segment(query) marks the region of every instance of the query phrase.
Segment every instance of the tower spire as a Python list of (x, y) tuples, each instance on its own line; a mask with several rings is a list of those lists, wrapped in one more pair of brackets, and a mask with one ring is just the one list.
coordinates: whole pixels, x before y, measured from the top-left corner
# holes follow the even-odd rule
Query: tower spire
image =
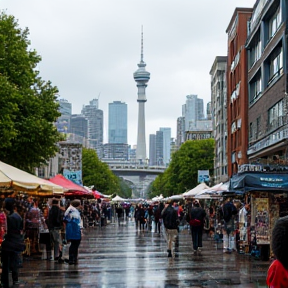
[(143, 60), (143, 24), (141, 27), (141, 62), (145, 62)]

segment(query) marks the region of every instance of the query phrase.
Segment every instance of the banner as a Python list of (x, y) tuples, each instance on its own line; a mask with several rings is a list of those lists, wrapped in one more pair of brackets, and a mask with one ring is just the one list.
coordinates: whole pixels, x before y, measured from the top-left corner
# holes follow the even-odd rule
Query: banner
[(75, 183), (79, 185), (83, 185), (82, 180), (82, 170), (75, 171), (71, 171), (66, 169), (64, 169), (63, 174), (64, 177), (69, 180), (74, 182)]

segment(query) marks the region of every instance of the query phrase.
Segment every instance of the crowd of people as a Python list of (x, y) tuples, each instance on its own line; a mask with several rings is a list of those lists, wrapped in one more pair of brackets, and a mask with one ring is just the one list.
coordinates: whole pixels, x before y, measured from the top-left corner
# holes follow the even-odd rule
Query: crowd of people
[[(191, 233), (191, 242), (194, 254), (201, 255), (203, 233), (212, 239), (217, 239), (216, 235), (221, 235), (223, 246), (223, 252), (228, 253), (235, 251), (241, 252), (239, 241), (242, 232), (241, 223), (246, 223), (250, 213), (250, 203), (242, 203), (228, 197), (221, 202), (214, 201), (201, 206), (200, 200), (188, 199), (179, 202), (169, 199), (165, 202), (161, 201), (150, 203), (145, 202), (136, 204), (126, 203), (108, 203), (104, 201), (86, 201), (63, 199), (36, 199), (31, 196), (25, 197), (19, 197), (13, 198), (5, 198), (2, 203), (0, 214), (0, 234), (2, 267), (1, 282), (1, 287), (9, 287), (9, 271), (11, 271), (13, 284), (18, 284), (18, 270), (22, 255), (27, 257), (43, 254), (43, 244), (46, 252), (44, 259), (53, 260), (71, 265), (77, 264), (78, 258), (78, 251), (82, 237), (82, 229), (86, 226), (104, 226), (114, 217), (119, 226), (124, 219), (126, 224), (134, 220), (136, 230), (153, 232), (165, 235), (168, 257), (175, 257), (175, 243), (177, 242), (180, 229), (187, 226)], [(272, 249), (276, 259), (269, 269), (268, 283), (277, 283), (278, 279), (275, 275), (279, 275), (288, 281), (288, 273), (287, 266), (288, 252), (286, 246), (288, 239), (288, 216), (278, 220), (273, 231), (273, 242)], [(69, 253), (65, 259), (64, 255), (65, 248)], [(270, 287), (287, 287), (285, 286), (274, 286)]]

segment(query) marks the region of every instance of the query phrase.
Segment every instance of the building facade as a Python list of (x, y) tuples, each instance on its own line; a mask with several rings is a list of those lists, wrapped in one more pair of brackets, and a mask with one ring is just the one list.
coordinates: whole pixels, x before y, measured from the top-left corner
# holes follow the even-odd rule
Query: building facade
[(120, 160), (128, 161), (129, 156), (128, 155), (128, 144), (120, 143), (107, 143), (103, 145), (103, 159), (107, 159)]
[(224, 182), (228, 181), (227, 164), (227, 157), (226, 153), (227, 149), (227, 105), (226, 80), (227, 56), (217, 56), (214, 61), (214, 62), (210, 71), (211, 81), (211, 111), (212, 127), (213, 135), (215, 142), (214, 172), (214, 182), (217, 183)]
[(245, 48), (245, 44), (247, 37), (247, 24), (251, 17), (253, 9), (251, 8), (236, 8), (226, 31), (228, 38), (227, 72), (227, 131), (228, 135), (227, 142), (227, 153), (228, 175), (229, 177), (238, 172), (238, 166), (247, 163), (248, 133), (248, 111), (247, 66), (247, 53)]
[(123, 102), (119, 101), (113, 101), (113, 103), (109, 103), (108, 110), (108, 143), (118, 143), (127, 144), (127, 104)]
[(267, 0), (256, 3), (249, 25), (248, 38), (247, 37), (246, 47), (248, 54), (248, 88), (249, 96), (248, 100), (249, 138), (248, 158), (250, 164), (257, 163), (272, 165), (270, 164), (288, 164), (287, 158), (288, 154), (287, 146), (288, 142), (287, 108), (287, 57), (288, 59), (287, 26), (288, 4), (285, 0), (268, 1)]

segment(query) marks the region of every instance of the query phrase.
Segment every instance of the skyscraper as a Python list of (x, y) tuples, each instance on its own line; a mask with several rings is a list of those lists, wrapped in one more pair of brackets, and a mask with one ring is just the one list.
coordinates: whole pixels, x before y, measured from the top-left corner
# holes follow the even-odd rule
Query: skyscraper
[(127, 104), (120, 101), (113, 101), (113, 103), (109, 103), (108, 122), (108, 143), (116, 143), (127, 144)]
[(204, 117), (204, 112), (203, 99), (199, 99), (197, 95), (187, 95), (186, 98), (186, 102), (183, 106), (182, 109), (182, 113), (185, 118), (185, 131), (190, 131), (196, 128), (197, 123), (195, 123), (199, 120), (202, 120)]
[(138, 106), (138, 122), (137, 141), (136, 156), (136, 160), (141, 163), (146, 160), (146, 145), (145, 122), (145, 102), (147, 101), (145, 91), (148, 82), (150, 78), (150, 73), (145, 70), (146, 63), (143, 60), (143, 30), (141, 36), (141, 57), (140, 62), (138, 65), (138, 69), (133, 75), (135, 80), (137, 84), (138, 92), (138, 100), (137, 98)]
[(168, 127), (163, 128), (163, 127), (159, 130), (163, 132), (163, 163), (164, 165), (168, 165), (170, 163), (171, 151), (171, 128), (166, 128)]
[(57, 118), (55, 125), (58, 131), (62, 133), (68, 133), (68, 132), (70, 129), (70, 120), (72, 112), (72, 104), (66, 100), (64, 99), (59, 99), (58, 101), (59, 105), (59, 109), (58, 109), (61, 114), (61, 116)]
[(103, 134), (103, 111), (99, 109), (98, 108), (98, 100), (96, 99), (92, 99), (94, 100), (90, 101), (90, 105), (87, 105), (83, 106), (81, 113), (89, 120), (88, 125), (89, 126), (88, 133), (89, 144), (90, 148), (95, 149), (97, 153), (99, 158), (102, 158)]
[(149, 165), (152, 166), (156, 165), (157, 164), (156, 161), (156, 134), (150, 134), (149, 137)]

